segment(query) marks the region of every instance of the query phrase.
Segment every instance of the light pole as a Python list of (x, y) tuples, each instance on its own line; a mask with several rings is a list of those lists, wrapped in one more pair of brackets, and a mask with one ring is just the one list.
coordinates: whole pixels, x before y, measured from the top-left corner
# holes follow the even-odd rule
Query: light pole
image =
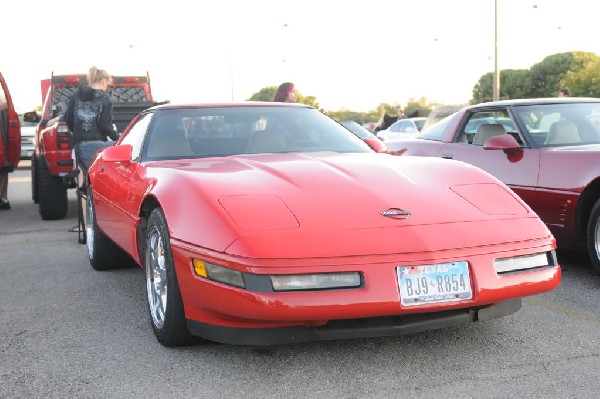
[(498, 0), (494, 0), (494, 62), (493, 85), (493, 101), (499, 101), (500, 85), (500, 76), (498, 68), (498, 8), (497, 4)]

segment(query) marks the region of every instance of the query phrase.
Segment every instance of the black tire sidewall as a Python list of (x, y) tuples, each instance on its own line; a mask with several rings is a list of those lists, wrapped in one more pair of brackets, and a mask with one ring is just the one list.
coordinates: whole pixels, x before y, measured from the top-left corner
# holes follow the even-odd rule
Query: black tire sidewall
[[(162, 328), (158, 328), (153, 321), (150, 311), (150, 304), (147, 299), (147, 303), (150, 320), (155, 336), (160, 343), (166, 346), (176, 346), (187, 345), (192, 343), (196, 340), (189, 334), (185, 318), (183, 302), (181, 296), (170, 243), (170, 235), (166, 219), (164, 213), (161, 208), (157, 208), (152, 211), (148, 221), (147, 232), (150, 233), (155, 226), (158, 229), (162, 237), (163, 241), (167, 280), (167, 303), (165, 311), (164, 323)], [(150, 251), (149, 239), (150, 235), (145, 236), (146, 244), (146, 251)], [(148, 252), (145, 255), (145, 267), (149, 267)]]
[(37, 172), (38, 168), (37, 167), (38, 159), (35, 153), (32, 156), (31, 160), (31, 164), (30, 168), (31, 172), (31, 183), (32, 195), (32, 199), (35, 204), (39, 204), (39, 197), (37, 176)]
[(598, 227), (599, 229), (600, 219), (600, 200), (598, 200), (592, 209), (592, 210), (588, 224), (587, 233), (587, 246), (588, 252), (593, 269), (600, 274), (600, 254), (596, 248), (595, 241), (596, 234), (595, 232)]
[(60, 177), (51, 175), (45, 157), (42, 156), (38, 158), (38, 162), (36, 166), (37, 186), (39, 205), (39, 213), (43, 220), (55, 220), (65, 218), (68, 208), (67, 190), (64, 186)]

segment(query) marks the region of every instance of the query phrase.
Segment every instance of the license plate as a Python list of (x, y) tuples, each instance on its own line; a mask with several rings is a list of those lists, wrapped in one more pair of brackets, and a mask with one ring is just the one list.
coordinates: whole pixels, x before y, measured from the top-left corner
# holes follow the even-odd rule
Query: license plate
[(463, 261), (427, 265), (407, 266), (401, 266), (397, 268), (397, 276), (400, 289), (401, 305), (406, 306), (410, 306), (444, 302), (449, 302), (467, 300), (472, 298), (472, 292), (469, 269), (467, 262)]

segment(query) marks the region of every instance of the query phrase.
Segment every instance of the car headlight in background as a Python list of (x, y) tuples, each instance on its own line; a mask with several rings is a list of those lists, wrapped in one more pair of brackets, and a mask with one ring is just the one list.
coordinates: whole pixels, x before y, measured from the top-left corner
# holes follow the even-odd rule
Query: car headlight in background
[(356, 272), (343, 272), (341, 273), (329, 273), (317, 274), (295, 275), (274, 275), (270, 276), (272, 285), (274, 291), (288, 291), (311, 290), (319, 290), (341, 288), (352, 288), (359, 287), (361, 283), (360, 275)]
[(522, 271), (551, 266), (556, 266), (557, 263), (555, 251), (552, 251), (530, 255), (495, 259), (494, 264), (496, 272), (499, 274)]
[(197, 275), (211, 280), (230, 285), (242, 288), (245, 288), (245, 285), (242, 273), (238, 271), (208, 263), (194, 258), (193, 263), (194, 270)]

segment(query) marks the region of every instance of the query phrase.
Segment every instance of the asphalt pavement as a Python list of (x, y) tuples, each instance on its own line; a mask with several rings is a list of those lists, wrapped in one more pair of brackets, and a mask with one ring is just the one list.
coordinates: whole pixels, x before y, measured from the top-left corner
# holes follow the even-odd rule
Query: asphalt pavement
[(8, 196), (14, 209), (0, 213), (0, 398), (395, 398), (597, 398), (600, 386), (600, 276), (593, 273), (585, 254), (558, 252), (564, 279), (559, 288), (549, 293), (525, 299), (521, 310), (504, 318), (398, 337), (331, 341), (269, 347), (251, 347), (204, 343), (184, 348), (166, 348), (157, 343), (150, 326), (146, 309), (144, 272), (138, 268), (101, 272), (94, 271), (89, 265), (85, 246), (77, 243), (77, 234), (68, 231), (76, 222), (76, 204), (74, 194), (70, 189), (69, 213), (64, 220), (42, 221), (31, 198), (29, 170), (24, 166), (10, 175)]

